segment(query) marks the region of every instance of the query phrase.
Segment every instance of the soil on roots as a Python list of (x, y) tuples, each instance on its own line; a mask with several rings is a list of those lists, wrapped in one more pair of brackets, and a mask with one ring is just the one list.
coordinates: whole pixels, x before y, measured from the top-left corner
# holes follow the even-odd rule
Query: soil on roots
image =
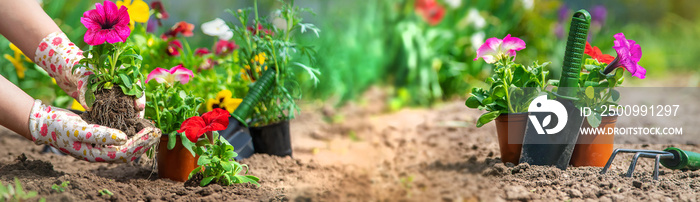
[(126, 96), (118, 86), (111, 89), (104, 89), (95, 93), (95, 101), (92, 107), (92, 110), (84, 113), (81, 116), (87, 123), (105, 126), (123, 131), (128, 137), (132, 137), (141, 130), (147, 127), (153, 127), (153, 124), (146, 120), (140, 117), (134, 106), (134, 101), (135, 97), (127, 95)]

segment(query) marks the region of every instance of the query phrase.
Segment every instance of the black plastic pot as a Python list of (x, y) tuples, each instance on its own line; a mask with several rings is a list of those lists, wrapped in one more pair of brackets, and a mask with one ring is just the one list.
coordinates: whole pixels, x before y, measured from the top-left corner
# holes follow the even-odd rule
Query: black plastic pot
[(251, 136), (247, 128), (246, 127), (242, 127), (239, 121), (233, 117), (229, 117), (229, 126), (224, 130), (218, 131), (220, 135), (230, 143), (234, 147), (234, 151), (239, 155), (234, 159), (239, 160), (244, 159), (249, 157), (255, 152)]
[(282, 122), (260, 127), (251, 127), (249, 128), (252, 139), (253, 144), (256, 153), (264, 153), (272, 155), (283, 156), (292, 156), (292, 152), (289, 125), (289, 121), (282, 121)]

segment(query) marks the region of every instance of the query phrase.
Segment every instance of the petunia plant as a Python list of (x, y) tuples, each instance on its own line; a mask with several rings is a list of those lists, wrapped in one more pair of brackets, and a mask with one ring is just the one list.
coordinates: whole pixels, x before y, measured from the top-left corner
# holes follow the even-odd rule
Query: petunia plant
[(494, 74), (485, 81), (491, 86), (485, 89), (481, 88), (473, 88), (470, 96), (464, 104), (468, 107), (489, 111), (481, 115), (477, 121), (477, 127), (480, 127), (496, 118), (501, 114), (526, 112), (530, 102), (542, 92), (544, 92), (547, 86), (548, 76), (549, 72), (545, 70), (549, 62), (541, 64), (534, 62), (532, 66), (526, 66), (514, 62), (516, 51), (523, 50), (526, 46), (524, 41), (515, 37), (511, 37), (509, 33), (504, 39), (490, 38), (477, 50), (477, 56), (474, 60), (482, 58), (489, 64), (494, 64)]
[(277, 11), (274, 17), (281, 19), (285, 22), (284, 26), (272, 27), (272, 20), (259, 17), (257, 10), (257, 0), (253, 9), (241, 9), (229, 12), (236, 17), (242, 26), (236, 26), (232, 28), (234, 40), (239, 42), (237, 65), (241, 67), (240, 78), (246, 82), (253, 83), (260, 79), (266, 71), (274, 71), (274, 83), (268, 93), (264, 94), (255, 108), (255, 112), (250, 120), (250, 125), (261, 126), (292, 119), (299, 110), (294, 100), (301, 98), (300, 80), (296, 73), (300, 71), (304, 73), (310, 82), (318, 83), (317, 75), (321, 73), (313, 67), (317, 61), (315, 57), (316, 51), (310, 46), (296, 43), (294, 39), (297, 33), (309, 32), (318, 37), (320, 30), (312, 24), (304, 23), (300, 14), (311, 11), (294, 6), (292, 2), (283, 4), (282, 8)]
[(88, 77), (88, 81), (85, 100), (89, 108), (95, 100), (95, 93), (101, 90), (119, 87), (124, 94), (140, 98), (143, 94), (144, 90), (141, 84), (143, 77), (139, 70), (142, 59), (139, 49), (125, 43), (131, 32), (129, 27), (130, 17), (125, 6), (118, 8), (115, 3), (107, 0), (102, 4), (97, 3), (95, 9), (89, 10), (83, 14), (81, 21), (87, 29), (84, 38), (85, 42), (90, 45), (90, 49), (84, 52), (85, 58), (80, 60), (79, 64), (74, 66), (74, 70), (83, 67), (94, 73)]
[[(587, 42), (584, 53), (590, 57), (585, 59), (584, 67), (579, 78), (579, 85), (582, 89), (579, 92), (579, 99), (575, 104), (579, 107), (587, 107), (591, 109), (591, 115), (586, 117), (589, 124), (593, 127), (598, 127), (601, 122), (605, 107), (616, 106), (620, 98), (620, 93), (613, 88), (621, 85), (625, 79), (623, 76), (625, 69), (637, 78), (644, 79), (646, 75), (646, 70), (638, 64), (642, 55), (641, 46), (637, 44), (634, 40), (627, 40), (623, 33), (614, 34), (615, 39), (613, 48), (618, 53), (616, 57), (602, 53), (598, 47), (592, 46)], [(551, 80), (550, 83), (557, 86), (558, 80)]]
[(182, 123), (188, 118), (198, 115), (197, 110), (203, 101), (202, 98), (196, 97), (182, 89), (182, 86), (190, 81), (194, 75), (192, 71), (183, 67), (181, 64), (170, 69), (157, 68), (148, 74), (146, 83), (155, 82), (153, 90), (146, 93), (149, 101), (146, 104), (145, 116), (149, 119), (154, 121), (156, 125), (162, 132), (168, 136), (168, 149), (173, 149), (176, 143), (177, 135), (179, 135), (182, 143), (185, 147), (189, 149), (193, 156), (195, 155), (191, 147), (197, 139), (187, 137), (177, 131)]
[[(228, 124), (230, 115), (226, 110), (216, 108), (211, 111), (206, 113), (201, 116), (195, 116), (190, 118), (183, 122), (178, 132), (185, 134), (190, 141), (196, 141), (203, 137), (207, 140), (199, 141), (196, 146), (189, 146), (188, 149), (194, 150), (196, 154), (200, 156), (197, 163), (198, 167), (190, 173), (189, 178), (191, 178), (198, 173), (202, 174), (202, 179), (199, 186), (205, 186), (213, 182), (223, 185), (230, 185), (240, 183), (250, 183), (258, 185), (259, 178), (251, 175), (246, 175), (249, 169), (247, 165), (236, 162), (234, 158), (238, 155), (237, 154), (227, 140), (220, 136), (217, 131), (225, 129)], [(245, 168), (245, 173), (241, 173)]]

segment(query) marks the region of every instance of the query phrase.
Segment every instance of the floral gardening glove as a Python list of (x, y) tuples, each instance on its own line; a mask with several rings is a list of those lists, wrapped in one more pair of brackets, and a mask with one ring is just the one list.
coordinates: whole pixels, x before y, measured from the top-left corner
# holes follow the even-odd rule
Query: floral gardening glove
[(133, 161), (144, 153), (152, 146), (157, 143), (161, 135), (160, 130), (153, 128), (146, 128), (141, 131), (130, 139), (121, 131), (103, 126), (87, 123), (79, 116), (69, 111), (45, 105), (39, 100), (35, 100), (29, 119), (29, 127), (33, 141), (37, 144), (47, 144), (60, 150), (76, 158), (93, 162), (115, 162), (124, 163)]
[[(94, 73), (83, 67), (72, 71), (74, 65), (78, 64), (83, 57), (83, 51), (77, 47), (68, 39), (64, 33), (60, 32), (55, 32), (50, 34), (41, 41), (35, 53), (34, 62), (45, 70), (67, 94), (76, 99), (86, 110), (90, 110), (86, 104), (85, 99), (85, 94), (88, 77)], [(144, 95), (135, 100), (134, 105), (140, 116), (143, 119), (146, 99)], [(140, 81), (135, 83), (140, 85)]]

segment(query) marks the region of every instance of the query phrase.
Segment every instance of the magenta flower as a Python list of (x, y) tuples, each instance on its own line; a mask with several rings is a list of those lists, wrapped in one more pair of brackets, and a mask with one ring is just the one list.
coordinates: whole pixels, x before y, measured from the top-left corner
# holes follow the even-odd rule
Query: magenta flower
[(487, 63), (492, 64), (499, 60), (504, 59), (510, 57), (514, 60), (516, 55), (516, 51), (526, 48), (526, 45), (524, 41), (516, 37), (512, 37), (509, 33), (507, 36), (502, 39), (495, 38), (495, 37), (487, 39), (485, 43), (477, 50), (477, 57), (473, 60), (475, 61), (480, 57), (484, 59)]
[(166, 49), (166, 53), (171, 56), (179, 56), (180, 54), (180, 52), (179, 51), (183, 49), (182, 43), (178, 40), (176, 39), (169, 42), (167, 47)]
[(121, 6), (118, 10), (115, 3), (108, 0), (104, 1), (104, 5), (97, 3), (95, 5), (95, 9), (86, 11), (81, 18), (81, 21), (87, 29), (83, 40), (88, 44), (93, 46), (102, 44), (106, 41), (108, 43), (125, 42), (131, 32), (129, 26), (130, 18), (126, 6)]
[(613, 47), (617, 53), (617, 57), (610, 63), (608, 65), (603, 72), (605, 74), (612, 72), (615, 68), (619, 67), (623, 67), (633, 75), (641, 79), (644, 79), (646, 74), (646, 70), (641, 66), (638, 63), (641, 58), (642, 54), (641, 47), (633, 40), (627, 40), (623, 33), (619, 33), (614, 35), (615, 39)]
[(148, 74), (146, 83), (153, 79), (154, 79), (159, 83), (167, 83), (172, 85), (176, 82), (180, 82), (182, 84), (188, 83), (190, 79), (194, 76), (192, 71), (186, 68), (181, 65), (177, 65), (169, 70), (162, 68), (157, 68)]

